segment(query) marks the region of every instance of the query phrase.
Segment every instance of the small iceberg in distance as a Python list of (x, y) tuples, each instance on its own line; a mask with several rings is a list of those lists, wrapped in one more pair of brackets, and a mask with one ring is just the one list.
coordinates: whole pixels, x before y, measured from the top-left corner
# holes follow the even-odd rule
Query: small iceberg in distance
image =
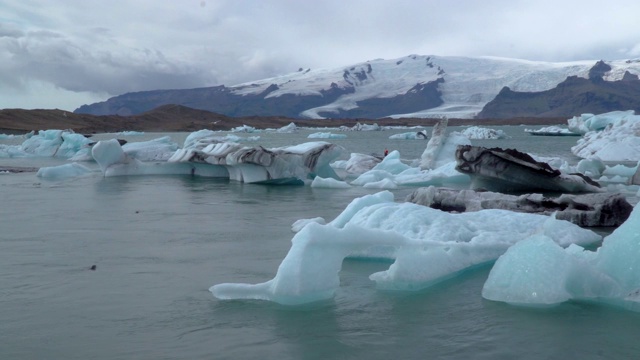
[(389, 136), (389, 139), (396, 140), (424, 140), (428, 139), (428, 135), (426, 130), (421, 130), (419, 131), (415, 131), (396, 134)]
[(330, 132), (316, 132), (318, 133), (313, 133), (308, 135), (307, 138), (314, 139), (343, 139), (347, 138), (347, 134), (334, 134)]
[(549, 127), (544, 127), (540, 129), (525, 129), (524, 131), (530, 135), (539, 136), (581, 136), (581, 133), (572, 132), (570, 129), (557, 126), (547, 126)]

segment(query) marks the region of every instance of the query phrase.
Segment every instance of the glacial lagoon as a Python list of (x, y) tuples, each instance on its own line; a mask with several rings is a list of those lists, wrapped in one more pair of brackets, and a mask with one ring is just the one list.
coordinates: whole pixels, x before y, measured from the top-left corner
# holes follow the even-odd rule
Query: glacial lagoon
[[(387, 291), (377, 289), (368, 275), (390, 268), (390, 261), (346, 259), (341, 266), (339, 287), (332, 299), (299, 306), (286, 306), (259, 300), (218, 300), (208, 291), (212, 285), (231, 282), (256, 284), (271, 280), (291, 246), (291, 225), (298, 220), (318, 217), (332, 221), (353, 199), (380, 191), (356, 186), (342, 189), (246, 184), (228, 180), (175, 175), (157, 176), (105, 177), (98, 170), (88, 175), (60, 181), (38, 178), (34, 172), (0, 175), (0, 230), (0, 283), (0, 358), (129, 359), (222, 359), (431, 358), (518, 359), (563, 358), (601, 359), (630, 358), (640, 351), (635, 335), (640, 329), (640, 313), (592, 302), (570, 301), (551, 307), (521, 307), (483, 299), (482, 290), (492, 264), (475, 267), (423, 291)], [(511, 148), (544, 156), (557, 156), (575, 164), (578, 160), (568, 149), (577, 142), (575, 137), (534, 137), (524, 132), (525, 126), (498, 127), (511, 137), (497, 140), (471, 140), (474, 145)], [(390, 140), (390, 135), (407, 131), (399, 130), (346, 132), (347, 138), (327, 140), (351, 152), (383, 154), (384, 149), (398, 150), (404, 159), (418, 159), (426, 147), (425, 140)], [(235, 134), (261, 137), (250, 143), (271, 147), (300, 144), (319, 130), (303, 130), (294, 134), (275, 133)], [(43, 167), (68, 163), (62, 158), (1, 158), (2, 166)], [(148, 140), (167, 135), (181, 145), (188, 133), (143, 135), (99, 134), (94, 139), (124, 138), (131, 142)], [(414, 189), (403, 187), (391, 190), (399, 202)], [(17, 144), (21, 139), (0, 139), (0, 144)], [(637, 203), (636, 195), (629, 193), (630, 202)]]

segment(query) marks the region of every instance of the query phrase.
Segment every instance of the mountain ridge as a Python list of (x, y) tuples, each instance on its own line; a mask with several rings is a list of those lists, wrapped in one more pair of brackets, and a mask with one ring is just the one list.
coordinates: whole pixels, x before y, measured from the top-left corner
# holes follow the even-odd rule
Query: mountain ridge
[[(475, 118), (506, 87), (515, 92), (534, 93), (551, 90), (570, 77), (589, 79), (595, 77), (607, 82), (617, 82), (627, 74), (640, 75), (640, 60), (597, 61), (593, 60), (554, 63), (491, 57), (465, 57), (411, 55), (397, 59), (378, 59), (331, 69), (303, 69), (284, 75), (231, 86), (220, 85), (212, 87), (178, 90), (153, 90), (119, 95), (102, 102), (81, 106), (74, 112), (98, 115), (136, 115), (165, 104), (177, 104), (235, 117), (250, 116), (285, 116), (293, 119), (354, 118), (414, 117), (433, 118), (444, 116), (455, 118)], [(494, 113), (492, 117), (509, 116)], [(522, 116), (535, 116), (539, 114), (528, 113)], [(571, 113), (560, 116), (580, 115)]]

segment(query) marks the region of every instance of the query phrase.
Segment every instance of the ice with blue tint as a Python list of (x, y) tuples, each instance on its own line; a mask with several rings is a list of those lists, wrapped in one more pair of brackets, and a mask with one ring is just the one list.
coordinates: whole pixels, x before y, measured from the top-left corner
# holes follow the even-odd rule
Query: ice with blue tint
[(51, 157), (70, 158), (75, 157), (84, 158), (88, 156), (90, 150), (89, 145), (92, 141), (83, 135), (64, 130), (41, 130), (35, 135), (28, 138), (12, 152), (13, 156), (32, 156)]
[(343, 134), (334, 134), (330, 132), (317, 132), (308, 135), (307, 138), (314, 139), (343, 139), (347, 138), (347, 135)]
[(347, 177), (357, 176), (362, 174), (372, 169), (379, 163), (381, 162), (381, 158), (376, 156), (358, 153), (351, 153), (349, 160), (338, 160), (332, 163), (331, 164), (332, 168), (341, 170), (345, 172)]
[(512, 247), (496, 261), (483, 288), (482, 296), (491, 300), (523, 305), (553, 305), (569, 300), (582, 300), (602, 302), (619, 306), (636, 311), (640, 311), (640, 208), (636, 206), (627, 221), (604, 239), (601, 247), (596, 251), (588, 251), (576, 245), (563, 249), (543, 235), (532, 237)]
[(276, 132), (281, 133), (295, 133), (299, 130), (295, 123), (291, 122), (291, 123), (287, 125), (277, 129)]
[(311, 188), (331, 188), (335, 189), (348, 188), (352, 187), (346, 182), (339, 180), (331, 178), (325, 178), (318, 176), (316, 176), (311, 183)]
[(460, 135), (455, 133), (449, 135), (443, 146), (439, 146), (437, 154), (434, 154), (437, 160), (434, 163), (439, 166), (433, 169), (422, 170), (418, 167), (414, 167), (404, 162), (400, 157), (400, 153), (395, 150), (391, 152), (379, 163), (375, 165), (372, 169), (361, 174), (355, 180), (351, 181), (351, 185), (373, 187), (390, 189), (400, 186), (418, 186), (441, 185), (445, 183), (470, 183), (469, 176), (458, 172), (455, 168), (456, 164), (455, 157), (455, 147), (459, 144), (466, 144), (470, 140)]
[(418, 130), (420, 131), (415, 131), (396, 134), (389, 136), (389, 139), (396, 140), (423, 140), (428, 138), (426, 130)]
[(627, 111), (615, 111), (598, 114), (592, 114), (588, 113), (568, 119), (568, 129), (574, 133), (585, 134), (591, 131), (600, 131), (606, 128), (607, 126), (617, 124), (629, 120), (636, 121), (635, 119), (636, 115), (634, 110), (629, 110)]
[(640, 161), (640, 155), (640, 115), (635, 115), (633, 111), (617, 111), (598, 115), (585, 114), (579, 117), (575, 117), (569, 120), (569, 125), (581, 130), (584, 134), (571, 149), (572, 153), (577, 156), (582, 158), (597, 157), (604, 161)]
[(231, 129), (231, 132), (250, 133), (254, 133), (261, 132), (261, 130), (247, 125), (243, 125)]
[(328, 164), (341, 154), (343, 148), (326, 142), (311, 142), (282, 148), (266, 149), (260, 146), (248, 147), (237, 143), (221, 142), (210, 138), (207, 130), (190, 134), (184, 142), (188, 147), (180, 149), (167, 138), (161, 138), (144, 144), (132, 143), (121, 147), (116, 140), (102, 141), (93, 146), (92, 155), (99, 165), (105, 176), (166, 174), (187, 174), (201, 176), (226, 178), (247, 183), (292, 184), (300, 184), (311, 180), (316, 176), (338, 179), (338, 177)]
[(164, 136), (159, 138), (147, 141), (139, 142), (128, 142), (122, 146), (123, 151), (129, 156), (141, 161), (167, 161), (175, 152), (179, 147), (177, 143), (173, 142), (170, 136)]
[(601, 240), (600, 236), (593, 232), (564, 221), (541, 215), (518, 213), (501, 210), (485, 210), (473, 213), (453, 214), (410, 203), (396, 203), (391, 192), (384, 191), (353, 200), (334, 220), (325, 225), (311, 221), (306, 222), (293, 237), (290, 250), (280, 265), (274, 278), (261, 284), (239, 284), (235, 283), (219, 284), (209, 289), (219, 299), (261, 299), (291, 305), (317, 301), (332, 298), (340, 285), (339, 274), (343, 260), (347, 257), (355, 257), (377, 259), (384, 258), (394, 260), (387, 270), (372, 274), (370, 278), (380, 289), (393, 290), (414, 290), (423, 289), (475, 266), (492, 262), (506, 251), (511, 245), (536, 234), (545, 235), (561, 246), (593, 244)]
[(53, 167), (43, 167), (38, 170), (36, 174), (39, 177), (51, 180), (63, 180), (89, 174), (94, 171), (84, 165), (75, 162), (71, 163)]

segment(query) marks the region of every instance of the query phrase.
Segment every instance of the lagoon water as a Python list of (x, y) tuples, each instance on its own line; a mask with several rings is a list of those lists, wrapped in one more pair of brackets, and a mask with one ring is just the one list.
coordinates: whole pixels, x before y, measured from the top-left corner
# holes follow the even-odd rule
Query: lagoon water
[[(330, 221), (356, 197), (376, 191), (355, 187), (348, 189), (319, 189), (306, 186), (267, 186), (180, 176), (152, 176), (104, 178), (99, 174), (58, 182), (42, 180), (34, 172), (0, 175), (0, 359), (448, 359), (630, 359), (640, 355), (640, 314), (596, 304), (573, 302), (550, 308), (522, 308), (484, 300), (480, 292), (491, 267), (481, 267), (422, 292), (385, 292), (377, 290), (367, 275), (390, 266), (385, 262), (345, 260), (341, 273), (341, 286), (333, 300), (300, 307), (288, 307), (262, 301), (222, 301), (213, 297), (207, 288), (222, 282), (260, 283), (272, 278), (290, 246), (292, 222), (302, 218), (323, 217)], [(405, 159), (418, 159), (427, 143), (423, 140), (388, 140), (389, 135), (408, 130), (390, 130), (379, 132), (349, 132), (346, 139), (329, 140), (345, 147), (347, 152), (376, 153), (397, 149)], [(524, 126), (496, 127), (512, 135), (512, 139), (472, 141), (476, 145), (507, 147), (547, 156), (561, 156), (575, 163), (569, 149), (578, 137), (535, 137), (524, 133)], [(260, 133), (257, 143), (269, 147), (302, 143), (311, 130), (294, 134)], [(50, 166), (63, 163), (63, 159), (0, 159), (0, 166)], [(125, 136), (130, 141), (143, 141), (167, 134)], [(394, 190), (396, 201), (402, 201), (412, 188)], [(187, 134), (168, 134), (181, 145)], [(106, 133), (95, 138), (115, 137)], [(12, 138), (1, 143), (21, 142)]]

